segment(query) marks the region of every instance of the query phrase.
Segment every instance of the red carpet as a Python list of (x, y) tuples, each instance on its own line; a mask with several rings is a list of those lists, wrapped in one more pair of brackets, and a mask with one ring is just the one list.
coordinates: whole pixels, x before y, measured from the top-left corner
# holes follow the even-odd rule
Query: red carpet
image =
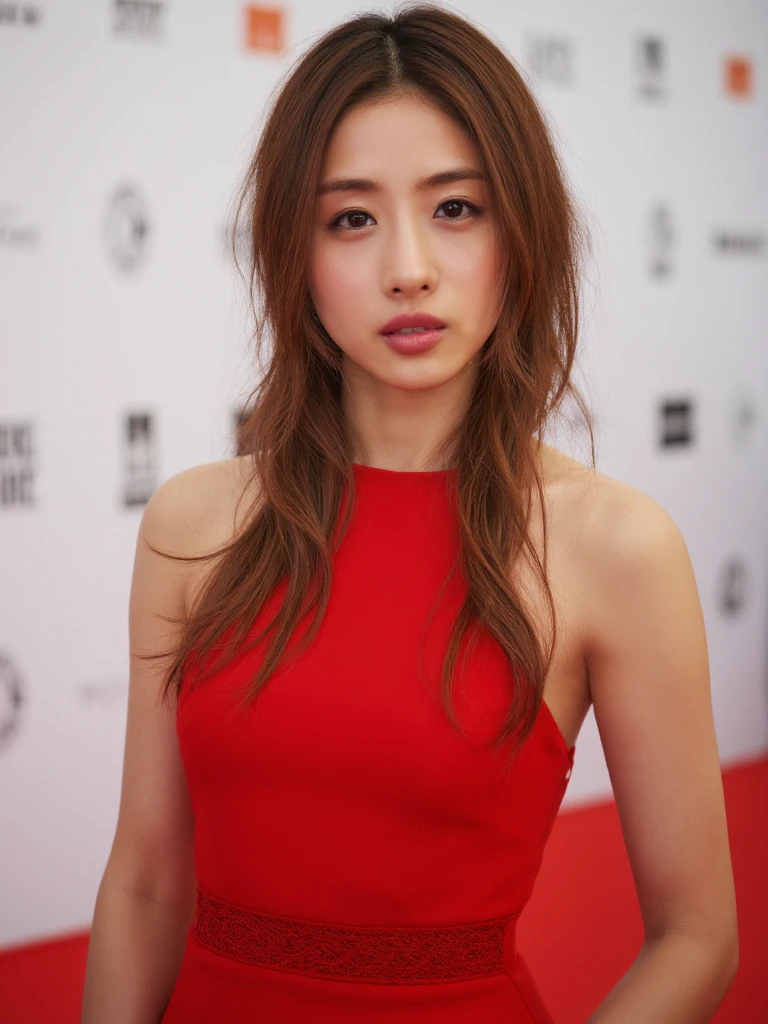
[[(519, 926), (519, 945), (558, 1024), (582, 1024), (633, 962), (642, 940), (641, 921), (615, 806), (610, 802), (562, 813), (553, 830), (535, 892)], [(717, 1024), (764, 1024), (768, 1019), (768, 889), (765, 878), (768, 850), (768, 758), (724, 770), (725, 792), (740, 925), (740, 971), (713, 1021)], [(0, 953), (0, 1024), (78, 1024), (87, 949), (87, 933)]]

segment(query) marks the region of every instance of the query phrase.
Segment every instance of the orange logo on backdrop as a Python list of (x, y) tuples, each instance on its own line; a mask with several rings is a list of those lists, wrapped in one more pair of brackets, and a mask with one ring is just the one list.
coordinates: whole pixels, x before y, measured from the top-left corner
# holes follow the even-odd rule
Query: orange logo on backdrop
[(283, 7), (269, 7), (257, 5), (250, 5), (245, 8), (246, 50), (277, 53), (284, 51), (284, 34), (285, 12)]
[(753, 93), (753, 63), (748, 57), (740, 56), (728, 56), (725, 60), (725, 88), (728, 95), (739, 97), (751, 97)]

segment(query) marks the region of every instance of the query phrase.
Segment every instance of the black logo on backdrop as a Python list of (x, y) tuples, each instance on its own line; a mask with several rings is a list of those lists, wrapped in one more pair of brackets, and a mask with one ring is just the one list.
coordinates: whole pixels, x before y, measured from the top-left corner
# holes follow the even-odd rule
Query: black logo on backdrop
[(29, 422), (0, 422), (0, 507), (6, 508), (34, 506), (35, 502), (34, 490), (35, 478), (33, 435), (33, 425)]
[(652, 277), (661, 278), (669, 277), (672, 273), (674, 268), (673, 260), (676, 235), (671, 212), (668, 206), (662, 203), (657, 203), (649, 211), (648, 229), (649, 243), (649, 272)]
[(638, 95), (643, 98), (658, 101), (666, 99), (668, 91), (667, 74), (667, 48), (666, 43), (662, 38), (655, 36), (644, 36), (636, 38), (635, 49), (635, 64), (637, 88)]
[(150, 231), (148, 208), (142, 193), (135, 185), (125, 183), (118, 186), (109, 198), (106, 207), (103, 222), (103, 236), (106, 254), (109, 260), (118, 271), (128, 273), (133, 272), (140, 268), (146, 259)]
[(758, 406), (752, 394), (744, 389), (735, 395), (730, 404), (728, 412), (728, 421), (727, 425), (729, 438), (737, 447), (744, 447), (750, 443), (755, 432), (758, 418)]
[(736, 231), (724, 229), (716, 229), (712, 235), (712, 244), (716, 254), (725, 255), (761, 256), (766, 249), (766, 236), (761, 232)]
[(20, 673), (10, 656), (0, 650), (0, 753), (4, 752), (20, 729), (22, 708), (24, 703), (24, 697), (22, 681)]
[(25, 223), (19, 218), (19, 208), (11, 205), (0, 206), (0, 249), (16, 251), (25, 251), (37, 249), (40, 239), (40, 231), (39, 227), (29, 222)]
[(719, 575), (718, 596), (718, 606), (723, 615), (731, 617), (739, 615), (743, 610), (748, 600), (748, 572), (745, 562), (738, 557), (732, 557), (724, 564)]
[(156, 40), (161, 40), (166, 4), (157, 0), (113, 0), (113, 29), (116, 34)]
[(540, 80), (562, 86), (569, 87), (573, 85), (575, 80), (575, 50), (573, 42), (569, 39), (561, 36), (529, 36), (527, 40), (527, 64), (531, 72)]
[(149, 412), (126, 414), (124, 421), (124, 460), (125, 478), (123, 490), (123, 502), (126, 507), (144, 506), (157, 486), (157, 465), (154, 420), (153, 414)]
[(21, 4), (0, 2), (0, 27), (9, 26), (35, 27), (40, 23), (42, 16), (42, 9), (32, 4)]
[(689, 398), (662, 399), (660, 406), (660, 423), (659, 442), (662, 447), (687, 447), (693, 444), (693, 401)]

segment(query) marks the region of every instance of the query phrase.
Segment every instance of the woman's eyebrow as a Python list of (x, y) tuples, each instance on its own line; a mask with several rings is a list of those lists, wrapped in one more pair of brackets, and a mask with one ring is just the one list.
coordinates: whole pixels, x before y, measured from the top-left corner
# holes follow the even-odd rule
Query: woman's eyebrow
[[(440, 186), (466, 180), (473, 180), (486, 181), (485, 175), (480, 171), (470, 167), (461, 167), (433, 174), (417, 182), (416, 187), (417, 191), (425, 191)], [(381, 185), (375, 180), (360, 178), (340, 178), (329, 180), (321, 185), (317, 195), (324, 195), (330, 193), (353, 191), (358, 192), (374, 192), (381, 191)]]

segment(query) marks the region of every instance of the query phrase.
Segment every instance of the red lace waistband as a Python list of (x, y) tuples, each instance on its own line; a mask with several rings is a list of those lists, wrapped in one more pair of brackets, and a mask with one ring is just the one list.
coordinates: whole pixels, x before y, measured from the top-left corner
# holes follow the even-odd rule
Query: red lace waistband
[(517, 914), (473, 924), (391, 927), (367, 926), (339, 926), (263, 913), (215, 899), (198, 888), (194, 933), (200, 944), (216, 954), (256, 966), (334, 980), (391, 984), (425, 984), (476, 979), (503, 972), (505, 936), (508, 924)]

